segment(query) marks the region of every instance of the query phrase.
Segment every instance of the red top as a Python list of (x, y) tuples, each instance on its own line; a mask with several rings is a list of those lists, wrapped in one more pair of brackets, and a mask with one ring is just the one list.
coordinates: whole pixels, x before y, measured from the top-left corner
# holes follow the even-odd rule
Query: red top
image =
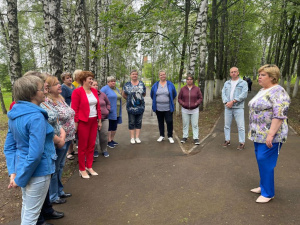
[[(89, 118), (90, 108), (88, 100), (87, 95), (83, 87), (79, 87), (73, 91), (71, 99), (71, 107), (75, 112), (75, 117), (74, 119), (76, 123), (80, 120), (86, 122), (87, 122)], [(97, 114), (98, 120), (101, 120), (101, 112), (98, 94), (96, 89), (92, 88), (91, 89), (91, 90), (97, 100), (97, 106), (96, 104)]]
[(13, 101), (10, 106), (9, 110), (11, 110), (15, 103), (16, 105), (16, 103), (17, 102)]

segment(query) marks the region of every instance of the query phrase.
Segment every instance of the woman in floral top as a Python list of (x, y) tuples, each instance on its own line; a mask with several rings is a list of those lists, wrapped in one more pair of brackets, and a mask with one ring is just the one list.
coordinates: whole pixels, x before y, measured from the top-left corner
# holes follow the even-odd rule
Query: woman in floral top
[(132, 145), (133, 144), (137, 143), (141, 143), (141, 139), (140, 141), (139, 137), (142, 124), (142, 119), (145, 108), (145, 105), (144, 98), (146, 94), (146, 88), (143, 82), (138, 80), (138, 74), (137, 70), (132, 70), (130, 74), (131, 81), (128, 82), (124, 85), (122, 94), (123, 96), (126, 100), (126, 107), (128, 114), (128, 127), (130, 131), (131, 139), (130, 141)]
[(60, 95), (62, 91), (61, 86), (57, 78), (53, 76), (48, 76), (46, 80), (49, 86), (47, 97), (45, 102), (56, 110), (58, 114), (58, 121), (66, 133), (65, 144), (62, 148), (56, 148), (56, 153), (58, 157), (56, 163), (55, 173), (53, 174), (51, 179), (49, 193), (50, 191), (50, 201), (54, 203), (60, 204), (66, 202), (64, 198), (72, 196), (70, 195), (72, 194), (63, 192), (63, 186), (61, 180), (63, 169), (65, 162), (67, 151), (71, 142), (75, 137), (75, 126), (74, 117), (75, 113), (73, 109), (69, 106), (67, 104), (64, 100), (62, 96)]
[(261, 194), (256, 201), (258, 203), (266, 203), (273, 199), (275, 194), (274, 183), (274, 171), (277, 161), (279, 152), (283, 143), (286, 142), (288, 131), (287, 118), (287, 114), (290, 102), (290, 98), (284, 89), (284, 88), (277, 84), (280, 76), (280, 69), (275, 65), (270, 65), (268, 64), (263, 66), (258, 70), (259, 74), (258, 82), (262, 88), (257, 94), (249, 103), (249, 129), (248, 138), (254, 142), (255, 152), (260, 174), (260, 187), (251, 189), (251, 192)]

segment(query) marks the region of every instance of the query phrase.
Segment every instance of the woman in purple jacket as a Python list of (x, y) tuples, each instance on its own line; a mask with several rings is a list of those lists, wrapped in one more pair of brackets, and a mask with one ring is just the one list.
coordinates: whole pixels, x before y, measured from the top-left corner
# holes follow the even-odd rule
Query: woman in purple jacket
[(188, 74), (186, 79), (187, 85), (182, 88), (181, 89), (178, 97), (178, 101), (179, 103), (182, 107), (182, 112), (183, 134), (183, 138), (181, 139), (181, 143), (185, 143), (188, 138), (189, 124), (190, 119), (192, 126), (194, 143), (195, 145), (199, 145), (200, 144), (199, 139), (198, 118), (199, 120), (199, 106), (203, 100), (202, 95), (200, 88), (194, 85), (194, 79), (192, 75)]
[(97, 134), (96, 142), (94, 152), (94, 156), (95, 158), (99, 157), (99, 151), (101, 150), (102, 155), (105, 157), (109, 157), (109, 155), (107, 151), (108, 137), (108, 125), (109, 127), (108, 115), (111, 108), (110, 102), (107, 97), (106, 94), (98, 90), (98, 81), (94, 80), (91, 88), (95, 88), (98, 92), (99, 100), (100, 101), (101, 115), (102, 128)]

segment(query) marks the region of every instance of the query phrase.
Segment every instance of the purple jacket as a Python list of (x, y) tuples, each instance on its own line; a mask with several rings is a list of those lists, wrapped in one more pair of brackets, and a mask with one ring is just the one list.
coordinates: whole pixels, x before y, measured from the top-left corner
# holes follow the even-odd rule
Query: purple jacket
[(188, 87), (187, 88), (187, 84), (186, 86), (182, 87), (178, 96), (178, 101), (179, 103), (183, 108), (191, 110), (197, 108), (201, 103), (203, 99), (202, 94), (200, 88), (194, 85), (192, 87), (190, 91)]
[(107, 97), (105, 93), (100, 91), (101, 90), (98, 90), (98, 94), (100, 103), (101, 113), (102, 119), (107, 119), (109, 112), (111, 108), (110, 102)]

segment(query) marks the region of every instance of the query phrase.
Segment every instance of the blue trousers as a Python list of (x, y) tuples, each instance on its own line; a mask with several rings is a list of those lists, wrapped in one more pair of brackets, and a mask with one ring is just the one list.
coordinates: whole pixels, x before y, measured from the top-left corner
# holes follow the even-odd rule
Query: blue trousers
[(71, 143), (71, 141), (67, 141), (64, 146), (60, 149), (57, 148), (56, 151), (57, 156), (58, 156), (55, 162), (55, 171), (52, 175), (52, 176), (49, 189), (49, 195), (50, 201), (51, 203), (60, 198), (60, 196), (64, 194), (63, 187), (63, 185), (61, 181), (63, 170), (65, 163), (66, 156), (69, 146)]
[(273, 143), (273, 147), (269, 149), (265, 143), (260, 143), (254, 142), (255, 152), (259, 170), (260, 178), (261, 195), (264, 197), (270, 198), (274, 197), (275, 193), (274, 182), (274, 169), (276, 166), (279, 153), (280, 149), (281, 149), (282, 143)]

